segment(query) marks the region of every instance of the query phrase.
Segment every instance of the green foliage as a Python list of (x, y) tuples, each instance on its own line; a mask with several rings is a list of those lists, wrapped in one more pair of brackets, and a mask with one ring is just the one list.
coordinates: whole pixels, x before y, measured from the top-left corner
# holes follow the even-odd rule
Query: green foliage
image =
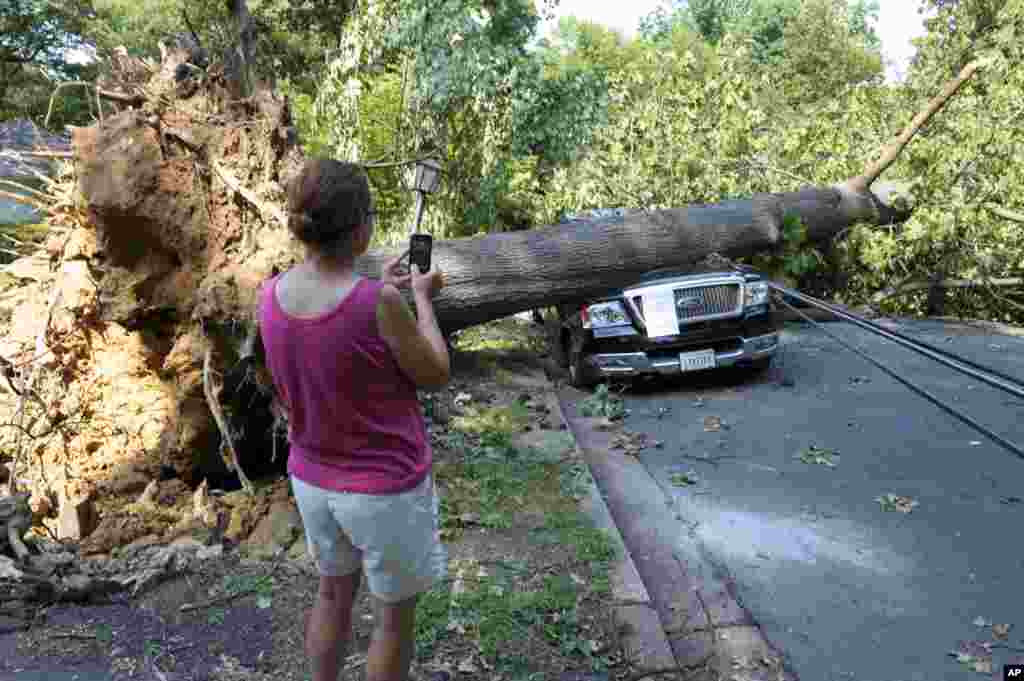
[[(787, 224), (781, 251), (751, 259), (792, 283), (853, 304), (900, 280), (922, 281), (937, 272), (951, 278), (1018, 277), (1024, 269), (1019, 223), (993, 213), (992, 206), (1021, 213), (1022, 163), (1024, 80), (1024, 5), (1016, 0), (973, 2), (925, 0), (927, 34), (916, 41), (919, 53), (904, 83), (883, 83), (877, 33), (878, 0), (680, 0), (644, 19), (637, 41), (589, 22), (566, 18), (547, 36), (537, 35), (541, 12), (549, 12), (553, 3), (393, 0), (349, 2), (249, 0), (259, 30), (258, 75), (273, 77), (290, 98), (306, 153), (382, 163), (370, 171), (381, 217), (374, 246), (393, 245), (405, 240), (414, 202), (401, 162), (435, 153), (445, 162), (442, 191), (429, 200), (422, 228), (443, 239), (551, 224), (567, 212), (596, 207), (672, 207), (840, 182), (856, 174), (967, 62), (978, 57), (991, 60), (915, 138), (886, 176), (909, 179), (916, 214), (898, 229), (854, 227), (834, 244), (813, 246)], [(65, 47), (92, 47), (101, 58), (123, 43), (132, 54), (156, 56), (158, 42), (186, 31), (183, 14), (215, 56), (235, 40), (225, 3), (197, 3), (192, 0), (73, 0), (67, 3), (11, 0), (0, 6), (0, 120), (23, 115), (40, 121), (56, 80), (92, 80), (104, 67), (69, 63)], [(983, 287), (949, 294), (950, 312), (1009, 321), (1024, 319), (1024, 299)], [(54, 124), (87, 123), (94, 103), (83, 91), (67, 90), (57, 101)], [(884, 304), (889, 313), (925, 312), (925, 293), (894, 297)]]
[[(362, 5), (344, 31), (348, 48), (330, 61), (315, 107), (317, 137), (325, 132), (331, 154), (342, 158), (403, 160), (436, 153), (446, 162), (442, 192), (432, 197), (423, 225), (439, 236), (467, 236), (496, 229), (517, 229), (531, 226), (540, 177), (549, 167), (571, 161), (586, 144), (594, 127), (602, 122), (604, 86), (599, 71), (560, 66), (547, 50), (528, 50), (540, 20), (532, 2), (521, 0), (492, 5), (472, 0), (455, 0), (430, 7), (412, 0), (383, 0)], [(385, 230), (407, 216), (412, 204), (401, 172), (375, 173), (379, 176), (378, 195), (393, 197), (394, 214), (382, 216)], [(368, 111), (365, 101), (368, 97), (379, 103), (376, 112)]]
[(614, 420), (624, 418), (626, 412), (622, 398), (612, 393), (607, 384), (600, 384), (595, 388), (594, 393), (583, 400), (580, 404), (581, 414), (587, 417), (600, 417)]
[[(41, 123), (51, 94), (57, 82), (92, 78), (96, 70), (92, 67), (67, 61), (65, 51), (83, 47), (85, 43), (83, 36), (85, 7), (76, 2), (58, 4), (41, 0), (4, 0), (0, 5), (0, 121), (13, 118), (29, 118)], [(86, 121), (91, 104), (84, 89), (70, 92), (56, 104), (52, 123), (55, 127)]]

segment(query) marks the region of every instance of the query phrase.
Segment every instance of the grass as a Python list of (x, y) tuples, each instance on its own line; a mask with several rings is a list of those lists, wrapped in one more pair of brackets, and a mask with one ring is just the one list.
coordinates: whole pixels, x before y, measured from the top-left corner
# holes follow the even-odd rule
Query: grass
[[(441, 525), (447, 541), (456, 540), (468, 523), (498, 532), (513, 525), (516, 510), (543, 511), (544, 525), (531, 531), (531, 542), (568, 547), (572, 556), (567, 565), (550, 568), (555, 574), (546, 573), (526, 556), (520, 561), (487, 562), (486, 573), (476, 573), (471, 567), (464, 570), (462, 594), (452, 593), (454, 575), (421, 598), (417, 614), (417, 654), (420, 659), (429, 659), (440, 645), (456, 636), (473, 640), (482, 658), (496, 670), (518, 679), (539, 678), (529, 670), (532, 661), (521, 655), (503, 653), (509, 642), (530, 640), (595, 671), (607, 670), (609, 661), (580, 625), (580, 604), (589, 598), (599, 602), (610, 594), (609, 571), (617, 552), (607, 533), (592, 526), (589, 518), (578, 511), (578, 501), (586, 491), (590, 476), (585, 464), (561, 460), (566, 447), (524, 448), (511, 444), (527, 415), (520, 403), (469, 411), (441, 440), (444, 450), (461, 454), (456, 461), (439, 463), (434, 467), (438, 482), (446, 488), (441, 507)], [(571, 436), (563, 435), (560, 444), (571, 446)]]
[(446, 539), (455, 539), (466, 523), (464, 519), (469, 514), (474, 524), (496, 529), (510, 527), (514, 513), (532, 506), (556, 513), (572, 510), (584, 492), (588, 473), (584, 465), (577, 463), (566, 465), (552, 457), (552, 452), (541, 449), (523, 449), (514, 447), (508, 434), (499, 430), (484, 430), (474, 442), (463, 432), (457, 431), (444, 438), (446, 449), (463, 452), (462, 460), (451, 463), (437, 463), (434, 476), (447, 488), (441, 502), (441, 530)]

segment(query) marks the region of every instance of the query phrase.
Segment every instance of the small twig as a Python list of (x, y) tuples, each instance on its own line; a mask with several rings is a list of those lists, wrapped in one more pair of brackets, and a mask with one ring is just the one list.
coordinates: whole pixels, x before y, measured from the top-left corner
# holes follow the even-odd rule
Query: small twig
[(254, 487), (243, 471), (233, 440), (211, 380), (212, 349), (213, 351), (212, 341), (208, 340), (208, 346), (205, 354), (203, 370), (203, 386), (207, 402), (223, 440), (221, 447), (227, 446), (229, 454), (229, 465), (233, 468), (246, 491), (251, 495), (255, 494)]
[(1024, 653), (1024, 648), (1020, 648), (1011, 646), (1007, 644), (993, 644), (989, 647), (994, 648), (998, 648), (1008, 650), (1012, 652)]
[(26, 243), (11, 236), (7, 234), (0, 232), (0, 236), (7, 239), (17, 245), (22, 246), (26, 246)]
[(738, 456), (732, 455), (724, 455), (712, 457), (703, 457), (681, 454), (680, 453), (680, 458), (697, 462), (710, 464), (717, 467), (720, 461), (739, 458)]
[[(27, 156), (46, 158), (73, 158), (74, 156), (73, 152), (67, 151), (20, 151), (16, 154)], [(5, 155), (10, 155), (15, 152), (6, 152)]]
[(651, 677), (669, 674), (676, 674), (677, 677), (685, 671), (686, 675), (681, 677), (682, 681), (692, 678), (698, 673), (702, 672), (712, 655), (707, 655), (698, 662), (684, 668), (680, 667), (672, 667), (647, 670), (640, 670), (636, 673), (626, 678), (624, 681), (640, 681)]
[(435, 155), (430, 155), (420, 158), (401, 161), (383, 162), (376, 162), (364, 164), (360, 166), (365, 169), (371, 169), (406, 166), (413, 165), (424, 161), (433, 159)]
[(44, 127), (49, 127), (50, 121), (53, 111), (55, 101), (58, 94), (64, 89), (71, 87), (83, 87), (88, 88), (90, 84), (83, 81), (72, 81), (60, 83), (56, 86), (51, 96), (46, 117), (44, 120)]
[(60, 633), (56, 634), (51, 634), (49, 638), (60, 639), (69, 639), (92, 640), (96, 640), (98, 636), (87, 634), (83, 634), (65, 633), (63, 634)]

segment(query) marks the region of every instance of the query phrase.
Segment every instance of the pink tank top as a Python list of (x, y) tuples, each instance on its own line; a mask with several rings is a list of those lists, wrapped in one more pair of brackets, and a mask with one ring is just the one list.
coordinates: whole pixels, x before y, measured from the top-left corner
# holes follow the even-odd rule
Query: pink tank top
[(332, 310), (316, 318), (295, 318), (281, 308), (275, 293), (280, 274), (264, 284), (259, 307), (261, 334), (270, 371), (279, 394), (289, 413), (291, 430), (288, 472), (304, 482), (328, 490), (368, 494), (393, 494), (413, 489), (427, 476), (432, 465), (432, 452), (414, 382), (402, 370), (378, 330), (376, 308), (382, 282), (361, 278), (343, 301)]

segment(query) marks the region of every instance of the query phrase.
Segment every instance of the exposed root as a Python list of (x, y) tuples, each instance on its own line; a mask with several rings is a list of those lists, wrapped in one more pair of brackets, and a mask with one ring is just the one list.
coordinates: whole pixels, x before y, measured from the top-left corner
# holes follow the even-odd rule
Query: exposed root
[[(13, 460), (10, 475), (9, 491), (13, 496), (17, 491), (17, 470), (22, 457), (24, 440), (28, 429), (24, 426), (26, 411), (26, 401), (30, 395), (35, 397), (34, 388), (40, 366), (36, 364), (30, 372), (27, 380), (23, 383), (16, 412), (16, 425), (20, 430)], [(46, 340), (55, 309), (59, 303), (61, 296), (61, 290), (55, 286), (48, 309), (47, 317), (40, 332), (36, 338), (35, 353), (37, 357), (43, 357), (49, 350)]]
[(226, 447), (227, 452), (226, 463), (237, 475), (244, 489), (251, 495), (255, 494), (254, 486), (244, 473), (229, 429), (212, 382), (211, 372), (213, 344), (208, 342), (208, 346), (205, 353), (203, 368), (203, 387), (207, 402), (222, 437), (221, 450), (222, 456)]

